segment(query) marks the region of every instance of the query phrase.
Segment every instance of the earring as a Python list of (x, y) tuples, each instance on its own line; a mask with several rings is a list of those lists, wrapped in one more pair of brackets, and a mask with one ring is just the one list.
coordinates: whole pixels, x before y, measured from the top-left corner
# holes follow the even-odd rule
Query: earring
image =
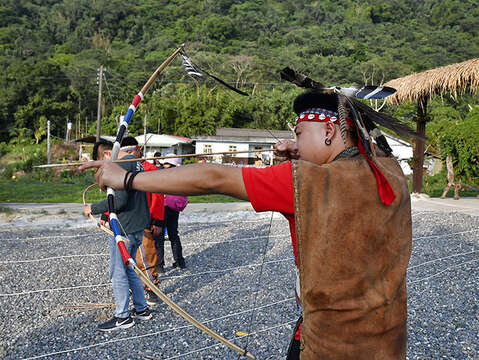
[(328, 146), (331, 145), (331, 139), (326, 138), (324, 142), (326, 143), (324, 144)]

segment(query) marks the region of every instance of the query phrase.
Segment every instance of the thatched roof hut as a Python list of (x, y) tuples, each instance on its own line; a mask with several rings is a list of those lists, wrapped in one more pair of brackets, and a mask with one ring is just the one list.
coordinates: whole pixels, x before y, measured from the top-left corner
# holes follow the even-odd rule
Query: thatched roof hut
[(466, 61), (437, 68), (419, 73), (415, 73), (407, 76), (389, 81), (385, 85), (395, 88), (398, 91), (387, 99), (394, 104), (405, 102), (418, 102), (422, 99), (426, 98), (430, 98), (435, 95), (451, 94), (455, 99), (459, 95), (464, 94), (469, 89), (472, 93), (477, 92), (479, 85), (479, 58), (475, 58)]
[[(403, 102), (413, 102), (417, 103), (417, 115), (415, 119), (417, 126), (417, 132), (421, 135), (425, 136), (426, 131), (427, 111), (427, 103), (430, 98), (435, 95), (439, 95), (450, 94), (455, 98), (469, 90), (472, 94), (478, 91), (479, 85), (479, 57), (462, 62), (445, 66), (419, 73), (412, 74), (407, 76), (389, 81), (383, 85), (392, 87), (397, 90), (395, 94), (388, 98), (389, 102), (395, 104)], [(424, 141), (416, 138), (414, 146), (414, 156), (416, 162), (413, 168), (413, 191), (419, 193), (422, 191), (423, 165), (424, 161)]]

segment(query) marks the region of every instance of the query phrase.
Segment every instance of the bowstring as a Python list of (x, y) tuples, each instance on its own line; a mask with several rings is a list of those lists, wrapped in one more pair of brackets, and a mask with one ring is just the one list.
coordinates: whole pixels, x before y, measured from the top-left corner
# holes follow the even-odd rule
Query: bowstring
[[(255, 311), (259, 290), (260, 284), (261, 286), (261, 281), (264, 265), (269, 244), (270, 237), (271, 233), (273, 219), (274, 215), (274, 211), (271, 211), (271, 218), (270, 218), (268, 234), (263, 252), (263, 257), (262, 262), (260, 268), (260, 272), (258, 276), (258, 279), (256, 283), (256, 288), (258, 289), (254, 295), (253, 304), (251, 315), (249, 320), (247, 328), (246, 343), (244, 349), (246, 355), (246, 353), (249, 345), (249, 341), (252, 323), (255, 316)], [(265, 126), (266, 130), (270, 133), (271, 136), (279, 142), (280, 141), (269, 128), (268, 126)], [(241, 355), (238, 355), (238, 360), (240, 359)], [(250, 293), (251, 295), (251, 290)]]
[[(253, 300), (253, 305), (251, 315), (248, 324), (247, 328), (246, 343), (244, 347), (245, 355), (248, 348), (251, 329), (252, 324), (255, 317), (255, 310), (259, 291), (261, 283), (262, 275), (265, 261), (269, 245), (269, 241), (271, 233), (273, 219), (274, 215), (274, 211), (271, 211), (271, 218), (270, 218), (268, 234), (264, 248), (263, 253), (263, 257), (261, 265), (260, 270), (256, 284), (256, 291)], [(238, 355), (238, 359), (240, 359), (242, 355)], [(250, 298), (251, 296), (251, 289), (250, 291)]]

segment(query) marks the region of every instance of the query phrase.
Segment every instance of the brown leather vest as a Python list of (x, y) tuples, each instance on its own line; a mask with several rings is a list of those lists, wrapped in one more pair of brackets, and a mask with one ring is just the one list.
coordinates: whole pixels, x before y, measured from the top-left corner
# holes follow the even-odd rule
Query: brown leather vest
[(342, 159), (320, 166), (306, 161), (293, 161), (293, 175), (296, 231), (298, 251), (301, 297), (304, 319), (301, 330), (301, 360), (332, 359), (404, 359), (406, 354), (406, 329), (407, 311), (406, 272), (411, 252), (412, 238), (410, 198), (406, 180), (397, 161), (390, 157), (378, 157), (375, 161), (394, 189), (396, 198), (390, 207), (383, 205), (379, 198), (376, 180), (363, 155)]

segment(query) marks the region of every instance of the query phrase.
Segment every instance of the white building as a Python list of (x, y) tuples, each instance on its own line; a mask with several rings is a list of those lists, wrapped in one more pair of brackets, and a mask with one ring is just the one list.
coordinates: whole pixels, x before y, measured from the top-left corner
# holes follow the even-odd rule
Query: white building
[[(195, 154), (202, 154), (224, 152), (247, 151), (256, 150), (267, 150), (272, 149), (273, 145), (279, 141), (277, 140), (293, 139), (293, 135), (291, 131), (286, 131), (238, 128), (217, 128), (215, 136), (194, 136), (192, 138), (195, 143)], [(236, 154), (228, 155), (215, 155), (207, 160), (221, 163), (226, 162), (235, 163), (245, 165), (251, 165), (259, 162), (260, 159), (263, 164), (272, 164), (272, 152), (266, 151), (265, 152)]]
[(145, 157), (152, 157), (156, 152), (165, 153), (184, 154), (188, 154), (193, 153), (193, 147), (192, 140), (188, 138), (171, 135), (160, 134), (162, 135), (148, 133), (145, 135), (141, 135), (134, 137), (138, 141), (140, 148), (144, 145), (146, 140), (146, 144), (143, 149), (143, 153)]
[(393, 154), (397, 159), (405, 175), (409, 175), (412, 174), (412, 170), (410, 166), (409, 167), (409, 162), (413, 156), (413, 149), (412, 145), (404, 141), (394, 137), (388, 134), (382, 133), (386, 138), (389, 145), (393, 151)]

